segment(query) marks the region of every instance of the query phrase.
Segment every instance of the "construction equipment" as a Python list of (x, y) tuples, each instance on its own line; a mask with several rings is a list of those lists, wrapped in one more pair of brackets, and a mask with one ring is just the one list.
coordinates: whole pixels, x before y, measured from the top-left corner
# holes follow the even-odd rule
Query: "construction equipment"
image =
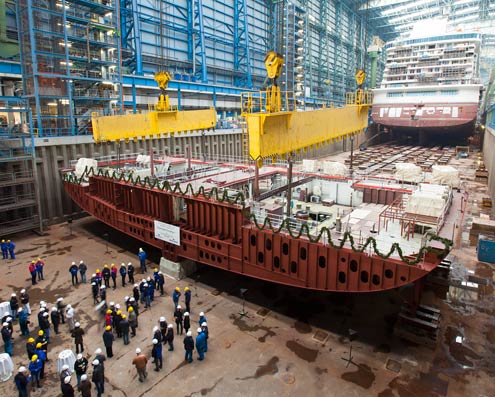
[(171, 135), (177, 132), (189, 132), (193, 131), (213, 129), (216, 124), (216, 112), (214, 108), (195, 110), (182, 111), (171, 105), (166, 90), (172, 78), (169, 72), (161, 72), (155, 73), (155, 80), (158, 84), (160, 91), (159, 99), (157, 104), (151, 107), (149, 111), (145, 113), (108, 116), (100, 116), (97, 112), (92, 113), (92, 117), (93, 137), (95, 142), (116, 141), (125, 140), (123, 141), (142, 139)]
[[(241, 94), (241, 112), (246, 119), (249, 136), (249, 154), (251, 159), (257, 161), (258, 167), (262, 165), (263, 159), (289, 155), (294, 152), (321, 145), (333, 143), (346, 137), (362, 132), (368, 126), (368, 110), (372, 102), (372, 92), (365, 91), (361, 88), (346, 95), (346, 106), (339, 108), (327, 108), (304, 111), (297, 109), (296, 97), (293, 92), (281, 92), (276, 80), (280, 74), (283, 63), (282, 56), (274, 51), (270, 51), (265, 58), (265, 65), (268, 75), (272, 80), (272, 85), (265, 90), (258, 93), (247, 92)], [(358, 77), (364, 81), (365, 74), (363, 70)]]
[(158, 111), (170, 111), (171, 109), (169, 100), (169, 96), (165, 93), (169, 82), (172, 78), (170, 73), (162, 71), (155, 74), (154, 78), (158, 85), (161, 91), (158, 103), (154, 108)]

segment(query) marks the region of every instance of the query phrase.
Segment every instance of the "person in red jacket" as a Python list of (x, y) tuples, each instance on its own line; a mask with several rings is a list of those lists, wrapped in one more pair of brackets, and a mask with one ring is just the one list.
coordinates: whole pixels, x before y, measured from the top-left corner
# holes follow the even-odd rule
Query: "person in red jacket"
[(37, 275), (36, 266), (36, 261), (34, 260), (32, 260), (30, 265), (29, 266), (29, 271), (31, 275), (31, 277), (32, 285), (38, 284), (37, 283), (36, 279)]

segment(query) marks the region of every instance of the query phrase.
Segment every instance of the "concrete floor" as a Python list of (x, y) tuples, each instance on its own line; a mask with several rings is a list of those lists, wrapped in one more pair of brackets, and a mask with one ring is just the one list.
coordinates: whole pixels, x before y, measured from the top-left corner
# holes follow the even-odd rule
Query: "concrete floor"
[[(495, 317), (493, 285), (494, 277), (493, 266), (476, 261), (475, 248), (468, 245), (465, 229), (459, 231), (452, 257), (455, 265), (451, 277), (462, 278), (470, 271), (488, 281), (475, 292), (451, 287), (426, 287), (422, 302), (442, 308), (441, 328), (436, 348), (432, 349), (401, 340), (391, 333), (395, 316), (408, 289), (364, 295), (319, 293), (280, 286), (206, 267), (201, 268), (192, 278), (179, 281), (166, 279), (166, 296), (157, 298), (151, 309), (142, 312), (137, 337), (126, 347), (119, 338), (114, 345), (115, 357), (106, 361), (106, 396), (119, 397), (159, 396), (166, 393), (175, 396), (418, 396), (495, 396), (495, 361)], [(90, 284), (72, 287), (68, 269), (72, 261), (85, 260), (91, 272), (106, 263), (136, 262), (137, 242), (88, 217), (74, 222), (71, 236), (67, 224), (53, 226), (42, 236), (27, 234), (16, 236), (17, 259), (0, 262), (3, 276), (0, 280), (1, 300), (9, 299), (11, 292), (27, 287), (36, 316), (38, 300), (44, 299), (51, 305), (60, 296), (75, 307), (77, 317), (86, 331), (85, 352), (90, 360), (96, 347), (102, 347), (103, 318), (93, 310)], [(193, 292), (191, 320), (195, 328), (200, 310), (206, 313), (210, 331), (209, 350), (204, 361), (185, 365), (181, 336), (176, 336), (174, 353), (164, 350), (164, 368), (157, 374), (148, 363), (149, 377), (144, 383), (138, 382), (135, 369), (131, 364), (135, 348), (139, 346), (150, 356), (152, 329), (162, 315), (172, 320), (173, 304), (170, 294), (176, 286), (190, 286)], [(61, 326), (62, 333), (54, 337), (48, 354), (51, 358), (42, 390), (35, 390), (30, 396), (60, 396), (60, 391), (55, 358), (61, 350), (74, 347), (66, 326)], [(45, 260), (45, 280), (32, 288), (27, 268), (30, 260), (39, 256)], [(470, 180), (467, 188), (471, 191), (466, 218), (482, 210), (476, 206), (484, 194), (484, 185)], [(24, 340), (15, 324), (14, 363), (27, 365)], [(108, 299), (122, 304), (124, 295), (131, 295), (131, 288), (118, 287), (115, 291), (110, 289)], [(12, 379), (0, 384), (0, 396), (16, 396), (15, 387)], [(247, 318), (238, 316), (242, 305), (239, 288), (245, 288)], [(151, 260), (157, 263), (160, 253), (149, 249)], [(349, 328), (357, 332), (355, 341), (349, 342)], [(348, 357), (352, 344), (352, 363), (343, 360)], [(103, 236), (109, 234), (108, 252)], [(464, 338), (462, 344), (455, 343), (457, 335)], [(473, 170), (473, 164), (464, 163), (466, 170)]]

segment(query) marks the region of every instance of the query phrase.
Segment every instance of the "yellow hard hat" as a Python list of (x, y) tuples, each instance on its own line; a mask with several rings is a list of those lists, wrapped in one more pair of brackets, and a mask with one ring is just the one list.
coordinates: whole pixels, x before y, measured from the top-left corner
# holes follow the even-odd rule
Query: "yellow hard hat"
[(33, 343), (35, 341), (34, 338), (30, 337), (28, 340), (29, 343)]
[(33, 362), (37, 360), (38, 359), (38, 355), (34, 354), (31, 359), (32, 362), (33, 360)]
[(113, 263), (112, 262), (111, 267), (115, 267), (115, 264)]
[(107, 325), (105, 329), (107, 330), (105, 331), (110, 331), (111, 330), (111, 326), (109, 325), (108, 326)]
[(112, 312), (112, 310), (108, 309), (106, 313), (109, 314), (113, 313)]
[(96, 273), (99, 273), (100, 271), (100, 269), (96, 269)]
[(38, 349), (42, 347), (42, 344), (41, 343), (37, 343), (36, 345), (36, 349), (37, 347)]
[(176, 291), (180, 291), (180, 288), (178, 287), (175, 288)]
[(123, 316), (122, 314), (122, 319), (125, 319), (126, 317), (125, 313)]
[(185, 291), (189, 291), (189, 287), (185, 287), (184, 290)]
[(117, 310), (116, 314), (119, 315), (121, 315), (121, 310)]
[(36, 259), (39, 261), (41, 261), (41, 258), (39, 257)]
[(44, 331), (43, 330), (39, 330), (38, 335), (40, 336), (44, 335)]
[(2, 239), (2, 243), (6, 242), (4, 241), (6, 240)]
[(104, 268), (108, 268), (108, 265), (106, 264), (104, 264)]
[(129, 307), (128, 311), (131, 312), (135, 311), (133, 310), (135, 309), (131, 306), (132, 307)]
[(12, 240), (7, 240), (8, 243), (12, 242), (10, 241)]
[(36, 263), (35, 260), (32, 260), (31, 264), (32, 262), (33, 264)]

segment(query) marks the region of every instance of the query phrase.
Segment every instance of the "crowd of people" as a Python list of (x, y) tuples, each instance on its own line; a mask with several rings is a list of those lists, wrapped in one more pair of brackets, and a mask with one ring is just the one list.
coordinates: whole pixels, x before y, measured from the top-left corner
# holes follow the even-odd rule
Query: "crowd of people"
[[(96, 269), (90, 279), (94, 307), (102, 313), (102, 343), (105, 349), (105, 355), (99, 347), (92, 357), (85, 352), (84, 338), (86, 334), (84, 326), (76, 319), (80, 318), (71, 304), (66, 304), (64, 297), (59, 297), (51, 306), (43, 300), (39, 302), (39, 309), (34, 320), (28, 291), (24, 288), (20, 290), (18, 298), (16, 291), (11, 293), (10, 302), (10, 312), (3, 314), (1, 331), (5, 352), (12, 356), (14, 326), (17, 321), (22, 338), (26, 338), (26, 363), (18, 368), (14, 380), (20, 397), (28, 397), (28, 389), (42, 388), (45, 375), (45, 364), (49, 361), (50, 343), (61, 331), (61, 324), (69, 332), (74, 341), (74, 350), (77, 357), (73, 368), (63, 367), (59, 374), (62, 396), (67, 397), (74, 396), (77, 390), (85, 397), (91, 396), (92, 382), (99, 397), (105, 392), (105, 361), (114, 358), (114, 345), (120, 338), (123, 345), (129, 345), (138, 332), (140, 315), (155, 302), (155, 293), (164, 296), (165, 276), (155, 267), (152, 276), (143, 277), (138, 283), (134, 281), (135, 271), (133, 263), (122, 263), (119, 270), (114, 264), (103, 266), (102, 270)], [(175, 352), (174, 341), (178, 335), (183, 335), (184, 360), (191, 364), (193, 360), (193, 350), (197, 350), (198, 360), (203, 361), (208, 348), (209, 329), (204, 312), (199, 313), (195, 339), (191, 327), (191, 290), (185, 286), (183, 299), (185, 310), (181, 305), (182, 290), (177, 286), (172, 293), (173, 310), (172, 308), (173, 322), (168, 322), (164, 315), (158, 318), (150, 336), (148, 354), (142, 351), (141, 347), (137, 346), (132, 362), (137, 371), (139, 381), (144, 382), (147, 377), (147, 364), (150, 358), (156, 372), (163, 368), (163, 345), (168, 346), (168, 352)], [(107, 288), (117, 289), (117, 274), (120, 274), (122, 287), (132, 286), (128, 296), (124, 297), (122, 304), (110, 301), (107, 295)], [(72, 284), (87, 283), (86, 278), (87, 266), (81, 259), (79, 266), (73, 261), (69, 267)], [(44, 280), (43, 269), (45, 264), (39, 257), (30, 263), (29, 268), (32, 278), (32, 285)], [(140, 248), (138, 255), (143, 276), (146, 272), (146, 253)], [(72, 373), (76, 374), (76, 382), (73, 386)], [(36, 339), (31, 336), (33, 329)]]

